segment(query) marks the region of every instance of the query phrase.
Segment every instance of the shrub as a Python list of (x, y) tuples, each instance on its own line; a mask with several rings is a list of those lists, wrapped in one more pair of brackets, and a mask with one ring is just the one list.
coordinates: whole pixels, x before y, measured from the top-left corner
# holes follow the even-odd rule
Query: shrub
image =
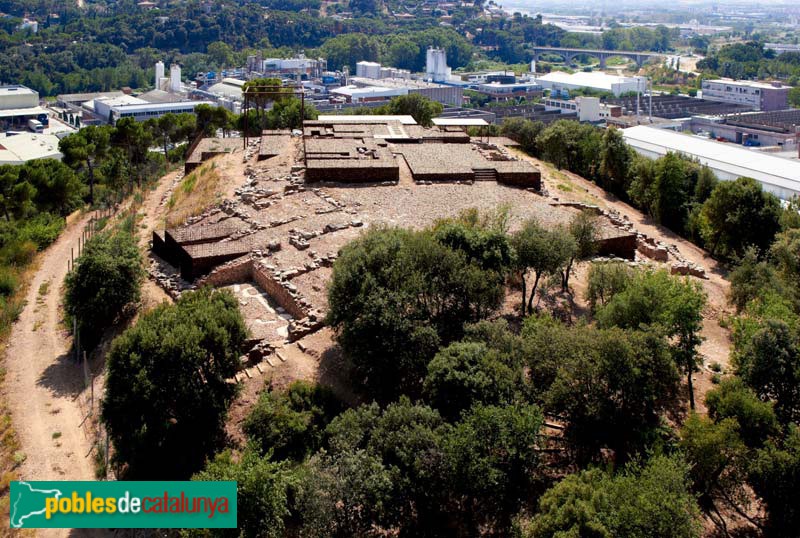
[(321, 447), (325, 427), (341, 409), (341, 404), (329, 388), (302, 381), (296, 381), (290, 385), (285, 394), (270, 390), (261, 394), (257, 403), (244, 423), (244, 430), (250, 438), (259, 445), (263, 453), (271, 451), (274, 459), (279, 460), (290, 458), (300, 460)]
[(127, 306), (138, 301), (140, 296), (140, 288), (144, 275), (141, 257), (132, 235), (122, 232), (114, 234), (100, 233), (87, 242), (84, 252), (76, 261), (75, 269), (67, 275), (65, 303), (68, 313), (76, 318), (81, 335), (81, 341), (89, 348), (96, 344), (105, 329), (113, 324)]
[(39, 250), (44, 249), (55, 241), (63, 229), (65, 224), (65, 219), (61, 217), (47, 213), (41, 213), (32, 219), (25, 222), (21, 227), (19, 233), (20, 239), (33, 242)]
[(12, 295), (18, 286), (18, 280), (16, 275), (9, 267), (0, 267), (0, 296), (6, 297)]

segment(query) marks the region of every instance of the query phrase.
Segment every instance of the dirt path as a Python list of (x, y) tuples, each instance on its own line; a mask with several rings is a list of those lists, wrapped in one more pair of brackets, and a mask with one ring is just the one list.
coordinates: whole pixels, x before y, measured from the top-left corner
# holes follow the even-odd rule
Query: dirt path
[(26, 298), (26, 305), (18, 321), (14, 324), (6, 353), (7, 376), (5, 390), (16, 431), (26, 458), (20, 469), (19, 478), (29, 480), (94, 480), (92, 441), (80, 426), (88, 410), (84, 408), (82, 369), (74, 363), (69, 353), (72, 338), (62, 329), (61, 293), (71, 249), (76, 246), (89, 215), (85, 215), (69, 225), (56, 242), (44, 252)]
[(577, 175), (564, 170), (557, 171), (551, 165), (517, 152), (519, 156), (533, 162), (542, 172), (543, 181), (551, 196), (564, 200), (592, 203), (606, 209), (613, 209), (628, 217), (633, 223), (636, 230), (665, 243), (674, 245), (680, 253), (682, 257), (704, 268), (708, 278), (699, 280), (708, 296), (708, 303), (705, 311), (702, 335), (704, 340), (699, 349), (704, 359), (704, 365), (694, 378), (697, 409), (704, 412), (704, 394), (713, 387), (711, 365), (718, 362), (725, 371), (729, 371), (731, 344), (729, 332), (719, 325), (719, 319), (733, 313), (727, 301), (730, 284), (724, 277), (726, 271), (706, 251), (662, 226), (655, 224), (651, 218), (605, 191), (593, 183)]

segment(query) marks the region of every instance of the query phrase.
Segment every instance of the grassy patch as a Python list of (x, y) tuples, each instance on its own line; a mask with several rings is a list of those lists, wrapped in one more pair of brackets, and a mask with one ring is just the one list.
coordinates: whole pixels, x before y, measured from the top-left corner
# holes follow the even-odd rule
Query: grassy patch
[(43, 282), (39, 287), (38, 293), (39, 297), (45, 297), (47, 294), (49, 290), (50, 282), (48, 279), (47, 281)]
[(182, 224), (189, 218), (200, 214), (220, 201), (221, 195), (218, 190), (221, 180), (216, 163), (212, 160), (211, 162), (203, 165), (184, 178), (170, 198), (167, 205), (168, 209), (166, 217), (166, 227), (174, 227)]
[(565, 192), (572, 192), (573, 190), (572, 186), (569, 185), (564, 183), (559, 183), (557, 186), (558, 189)]
[(101, 480), (106, 478), (107, 474), (105, 447), (102, 444), (98, 443), (94, 454), (94, 467), (95, 475), (96, 479)]

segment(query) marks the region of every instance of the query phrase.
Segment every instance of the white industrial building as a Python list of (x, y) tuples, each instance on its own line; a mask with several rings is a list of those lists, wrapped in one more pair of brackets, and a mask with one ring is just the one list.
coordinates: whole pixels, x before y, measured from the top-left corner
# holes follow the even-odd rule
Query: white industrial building
[(432, 48), (433, 47), (427, 49), (426, 56), (426, 78), (435, 82), (447, 82), (451, 77), (451, 68), (447, 66), (446, 52), (444, 49)]
[(356, 77), (379, 80), (382, 79), (411, 79), (411, 72), (407, 70), (383, 66), (379, 63), (365, 61), (361, 61), (356, 63)]
[(165, 67), (163, 62), (160, 61), (155, 64), (155, 70), (154, 85), (155, 89), (166, 91), (170, 93), (186, 93), (182, 82), (181, 69), (180, 65), (176, 64), (172, 64), (170, 67), (170, 72), (168, 78), (165, 74)]
[(536, 98), (541, 97), (543, 89), (541, 85), (533, 81), (521, 81), (512, 83), (492, 82), (483, 83), (475, 85), (475, 90), (488, 96), (497, 101), (503, 101), (516, 99), (521, 97), (528, 98)]
[(52, 159), (61, 160), (63, 156), (59, 150), (59, 139), (55, 135), (27, 133), (24, 132), (12, 135), (0, 136), (0, 165), (20, 165), (32, 160), (39, 159)]
[(737, 145), (718, 142), (704, 138), (646, 126), (636, 126), (621, 131), (625, 140), (638, 154), (654, 159), (665, 155), (669, 152), (679, 153), (698, 160), (702, 164), (708, 166), (720, 180), (734, 180), (740, 177), (751, 177), (761, 184), (764, 189), (784, 200), (788, 200), (795, 196), (800, 196), (800, 161), (777, 157)]
[(788, 96), (791, 86), (784, 85), (779, 82), (764, 82), (741, 80), (723, 79), (703, 80), (701, 86), (703, 99), (748, 106), (757, 111), (774, 111), (788, 109)]
[(376, 62), (363, 61), (359, 61), (356, 65), (356, 76), (361, 77), (375, 79), (381, 79), (381, 64)]
[(800, 52), (800, 45), (796, 44), (774, 43), (765, 43), (764, 48), (768, 50), (770, 49), (775, 51), (777, 55), (788, 52)]
[[(281, 58), (271, 58), (263, 60), (259, 63), (254, 57), (254, 69), (266, 73), (271, 73), (301, 75), (320, 77), (323, 72), (327, 70), (327, 61), (323, 59), (318, 59), (306, 58), (302, 53), (298, 57), (285, 59)], [(248, 58), (248, 66), (250, 62)]]
[(99, 118), (107, 122), (111, 121), (112, 114), (112, 110), (123, 106), (147, 104), (147, 101), (131, 95), (124, 94), (118, 97), (112, 98), (101, 97), (84, 103), (83, 107), (92, 112)]
[[(447, 105), (460, 106), (463, 101), (463, 88), (459, 86), (452, 86), (405, 78), (389, 78), (375, 79), (363, 77), (354, 77), (350, 78), (351, 85), (344, 90), (340, 92), (341, 88), (332, 90), (332, 93), (348, 96), (351, 102), (359, 102), (352, 99), (367, 101), (384, 99), (396, 96), (417, 93), (431, 100)], [(361, 92), (354, 92), (348, 88), (355, 87), (359, 89), (375, 89), (375, 91)]]
[(550, 98), (544, 99), (542, 103), (547, 111), (559, 111), (562, 113), (573, 113), (577, 114), (577, 119), (582, 122), (597, 122), (604, 121), (610, 118), (622, 116), (622, 107), (617, 105), (609, 105), (600, 102), (600, 98), (594, 97), (579, 96), (572, 100), (558, 99)]
[(193, 113), (196, 106), (203, 104), (217, 106), (211, 101), (191, 101), (187, 100), (174, 102), (152, 102), (128, 95), (123, 95), (115, 98), (99, 98), (84, 103), (83, 107), (100, 120), (112, 124), (122, 118), (132, 117), (137, 121), (144, 121), (148, 119), (160, 117), (168, 113), (178, 114), (183, 113)]
[(220, 82), (216, 83), (207, 88), (206, 91), (220, 98), (225, 98), (233, 100), (241, 101), (243, 96), (243, 88), (246, 82), (243, 80), (231, 78), (225, 78)]
[(0, 86), (0, 110), (22, 109), (27, 108), (38, 107), (39, 103), (39, 95), (36, 91), (21, 85), (11, 85), (7, 86)]
[(337, 88), (331, 90), (331, 94), (343, 97), (348, 103), (358, 103), (389, 100), (394, 97), (408, 94), (408, 90), (403, 88), (389, 88), (381, 86), (369, 86), (361, 87), (353, 85), (350, 85)]
[(182, 101), (180, 102), (154, 103), (133, 104), (121, 105), (115, 107), (111, 107), (111, 118), (114, 123), (120, 119), (128, 117), (134, 118), (137, 122), (160, 117), (169, 113), (175, 114), (190, 113), (194, 113), (196, 107), (200, 105), (207, 105), (215, 107), (216, 103), (209, 101)]
[(610, 92), (617, 97), (630, 92), (645, 91), (647, 84), (647, 78), (638, 76), (630, 77), (618, 75), (610, 75), (600, 71), (586, 72), (577, 72), (573, 74), (558, 71), (554, 71), (535, 79), (538, 84), (554, 93), (566, 92), (579, 89), (589, 89), (602, 92)]
[(11, 85), (7, 86), (0, 86), (0, 126), (7, 128), (17, 126), (23, 129), (29, 119), (36, 119), (43, 115), (47, 116), (47, 111), (43, 108), (39, 106), (39, 95), (36, 91), (21, 85)]
[(318, 115), (317, 122), (354, 123), (377, 123), (398, 122), (403, 125), (416, 125), (417, 123), (411, 115), (365, 115), (343, 114), (341, 115)]

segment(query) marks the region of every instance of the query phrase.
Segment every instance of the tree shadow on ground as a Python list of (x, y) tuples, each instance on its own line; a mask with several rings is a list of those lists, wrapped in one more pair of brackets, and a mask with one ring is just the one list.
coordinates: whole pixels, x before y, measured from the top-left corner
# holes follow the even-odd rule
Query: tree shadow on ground
[(83, 365), (77, 362), (75, 356), (75, 351), (71, 349), (69, 351), (59, 356), (45, 369), (37, 380), (37, 385), (45, 388), (51, 392), (55, 397), (70, 397), (75, 398), (85, 388), (84, 371)]
[(352, 364), (346, 357), (341, 347), (337, 344), (333, 343), (322, 352), (319, 358), (319, 366), (317, 374), (317, 382), (323, 385), (330, 387), (337, 396), (348, 404), (353, 406), (363, 403), (364, 399), (363, 395), (356, 392), (355, 385), (352, 381), (354, 375)]

